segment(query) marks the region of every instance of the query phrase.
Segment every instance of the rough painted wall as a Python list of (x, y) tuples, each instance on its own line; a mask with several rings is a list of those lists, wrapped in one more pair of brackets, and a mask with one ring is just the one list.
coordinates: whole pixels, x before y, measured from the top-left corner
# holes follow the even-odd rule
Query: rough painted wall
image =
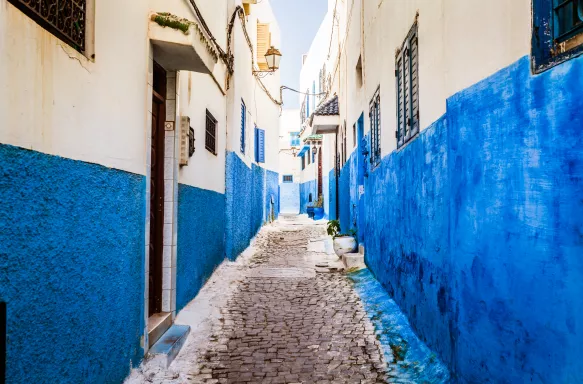
[(176, 303), (178, 312), (185, 307), (197, 294), (216, 268), (225, 259), (225, 210), (226, 204), (225, 195), (216, 192), (181, 184), (179, 184), (178, 197), (178, 243), (177, 266), (177, 294)]
[(583, 105), (583, 58), (575, 59), (537, 76), (530, 75), (529, 57), (523, 59), (448, 99), (446, 116), (435, 123), (405, 148), (386, 157), (379, 168), (371, 172), (366, 189), (366, 262), (406, 314), (422, 339), (428, 343), (452, 369), (452, 373), (460, 383), (497, 382), (571, 383), (583, 381), (579, 360), (583, 353), (583, 305), (579, 297), (583, 289), (583, 265), (581, 261), (583, 246)]
[(328, 198), (329, 206), (328, 204), (329, 212), (326, 213), (330, 219), (339, 219), (336, 210), (336, 177), (335, 170), (334, 168), (328, 172)]
[(529, 57), (524, 57), (516, 63), (448, 100), (449, 147), (451, 240), (455, 305), (459, 306), (456, 351), (457, 368), (470, 383), (488, 376), (499, 382), (536, 381), (550, 383), (583, 382), (583, 371), (580, 362), (583, 351), (583, 262), (583, 58), (572, 60), (540, 75), (531, 76)]
[(31, 382), (86, 383), (121, 383), (129, 372), (130, 364), (137, 365), (143, 356), (140, 340), (143, 331), (145, 224), (145, 177), (139, 175), (5, 145), (0, 145), (0, 194), (2, 201), (0, 208), (0, 300), (7, 302), (8, 318), (7, 383)]
[(357, 219), (358, 211), (358, 196), (357, 173), (357, 158), (358, 148), (351, 153), (351, 154), (342, 168), (340, 172), (339, 183), (339, 198), (340, 222), (343, 233), (347, 233), (352, 229), (358, 229), (358, 223)]
[(367, 264), (405, 313), (419, 336), (448, 363), (451, 363), (452, 341), (450, 335), (450, 323), (453, 319), (452, 308), (445, 306), (446, 293), (452, 292), (448, 285), (452, 277), (449, 273), (450, 254), (448, 244), (448, 178), (446, 145), (448, 135), (444, 118), (422, 132), (419, 137), (402, 150), (385, 157), (379, 166), (366, 179), (365, 205), (366, 219), (365, 256)]
[[(311, 180), (300, 184), (300, 213), (303, 214), (307, 213), (307, 206), (314, 203), (317, 199), (317, 186), (316, 180)], [(312, 202), (310, 203), (309, 199), (310, 193), (312, 196)]]
[(279, 214), (279, 174), (266, 170), (254, 164), (249, 168), (234, 152), (228, 152), (226, 167), (226, 199), (225, 222), (225, 244), (227, 257), (232, 260), (246, 249), (263, 224), (269, 219), (269, 209), (273, 200), (275, 219)]
[(280, 197), (281, 213), (292, 213), (297, 214), (300, 210), (300, 183), (280, 183)]

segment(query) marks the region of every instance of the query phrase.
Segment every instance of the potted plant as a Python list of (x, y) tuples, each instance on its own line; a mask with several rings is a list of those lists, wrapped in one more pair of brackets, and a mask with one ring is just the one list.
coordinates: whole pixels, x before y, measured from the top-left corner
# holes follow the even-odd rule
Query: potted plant
[(328, 235), (332, 236), (333, 240), (333, 247), (335, 252), (338, 257), (341, 257), (345, 254), (352, 253), (356, 251), (357, 247), (357, 242), (355, 238), (355, 231), (351, 230), (349, 234), (342, 234), (340, 224), (338, 220), (332, 220), (328, 222), (327, 231)]
[(323, 198), (321, 195), (316, 202), (314, 204), (314, 220), (320, 220), (324, 218)]

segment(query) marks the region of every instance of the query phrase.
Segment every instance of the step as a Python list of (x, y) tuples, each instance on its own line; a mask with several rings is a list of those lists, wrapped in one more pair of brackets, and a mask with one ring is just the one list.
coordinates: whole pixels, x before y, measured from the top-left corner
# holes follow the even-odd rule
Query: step
[(148, 348), (152, 347), (160, 338), (172, 325), (172, 313), (158, 313), (153, 315), (148, 318)]
[(344, 265), (347, 270), (358, 269), (362, 269), (366, 268), (366, 266), (364, 262), (364, 256), (359, 253), (349, 253), (351, 254), (346, 254), (342, 256), (342, 260)]
[(190, 326), (184, 325), (177, 325), (175, 324), (155, 343), (149, 351), (149, 354), (151, 358), (151, 362), (153, 366), (159, 366), (160, 368), (167, 369), (174, 360), (180, 351), (187, 339), (187, 337), (190, 332)]

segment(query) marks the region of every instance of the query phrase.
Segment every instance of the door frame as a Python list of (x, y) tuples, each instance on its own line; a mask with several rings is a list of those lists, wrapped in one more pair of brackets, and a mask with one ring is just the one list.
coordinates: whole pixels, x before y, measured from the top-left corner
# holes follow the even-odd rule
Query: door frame
[[(164, 214), (162, 240), (163, 247), (162, 256), (162, 312), (171, 314), (172, 322), (176, 315), (177, 241), (178, 193), (179, 161), (180, 118), (177, 111), (179, 72), (166, 70), (166, 92), (164, 105), (165, 115), (162, 119), (164, 126), (164, 187)], [(146, 204), (145, 227), (144, 282), (144, 312), (143, 349), (146, 354), (149, 348), (148, 331), (149, 305), (150, 220), (150, 205), (152, 177), (151, 173), (152, 117), (152, 112), (154, 93), (154, 61), (156, 57), (151, 43), (147, 60), (148, 66), (147, 91), (146, 98), (147, 108), (145, 132), (146, 186), (145, 206)]]

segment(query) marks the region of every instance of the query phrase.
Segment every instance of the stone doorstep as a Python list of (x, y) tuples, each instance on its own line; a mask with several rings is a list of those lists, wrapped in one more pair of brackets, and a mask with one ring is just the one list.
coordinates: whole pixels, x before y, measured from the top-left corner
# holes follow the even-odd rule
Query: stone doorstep
[(172, 325), (172, 314), (163, 312), (152, 315), (148, 319), (148, 348), (152, 347), (160, 338)]
[(190, 332), (190, 326), (184, 325), (177, 325), (175, 324), (156, 342), (148, 352), (151, 359), (151, 365), (166, 369), (169, 367), (176, 357), (185, 343)]
[(344, 264), (344, 265), (347, 270), (356, 268), (357, 269), (362, 269), (366, 268), (366, 266), (364, 262), (364, 256), (359, 253), (349, 253), (351, 254), (346, 254), (342, 256), (342, 260)]

